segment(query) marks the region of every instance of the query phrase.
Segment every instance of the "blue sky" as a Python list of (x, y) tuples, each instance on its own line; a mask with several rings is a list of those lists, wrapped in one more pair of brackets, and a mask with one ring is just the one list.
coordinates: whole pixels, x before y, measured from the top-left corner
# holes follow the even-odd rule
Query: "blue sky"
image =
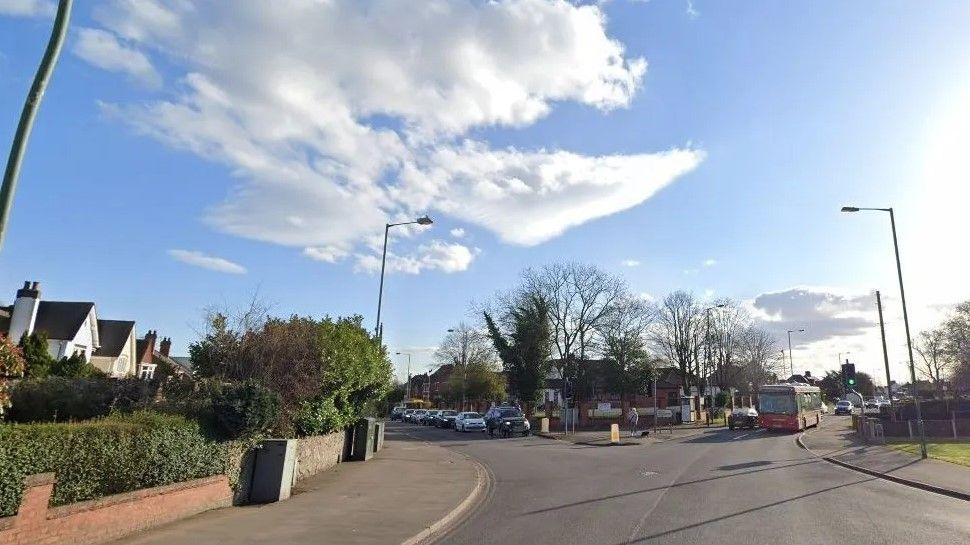
[[(102, 317), (137, 320), (140, 328), (172, 337), (180, 354), (196, 336), (205, 306), (241, 306), (257, 292), (279, 314), (361, 314), (373, 325), (377, 288), (374, 245), (385, 219), (431, 213), (436, 225), (392, 240), (397, 269), (387, 278), (384, 309), (385, 337), (392, 351), (434, 346), (448, 327), (468, 318), (470, 303), (512, 285), (523, 268), (558, 260), (583, 260), (624, 276), (635, 290), (657, 297), (676, 289), (745, 301), (776, 330), (795, 324), (808, 330), (795, 364), (819, 372), (835, 366), (837, 352), (851, 350), (863, 371), (881, 369), (878, 338), (852, 318), (872, 319), (871, 289), (884, 291), (894, 374), (901, 374), (904, 351), (887, 218), (838, 213), (842, 204), (897, 207), (910, 306), (916, 326), (930, 326), (948, 304), (970, 297), (964, 275), (969, 260), (951, 247), (967, 223), (955, 206), (968, 195), (965, 143), (970, 123), (970, 7), (967, 3), (707, 2), (621, 1), (579, 7), (531, 0), (493, 5), (462, 1), (432, 17), (395, 17), (393, 3), (381, 0), (296, 16), (250, 9), (222, 18), (217, 3), (184, 12), (132, 8), (127, 1), (78, 2), (67, 44), (34, 129), (0, 266), (8, 301), (23, 279), (40, 280), (47, 299), (96, 301)], [(0, 142), (10, 143), (27, 88), (48, 37), (50, 17), (44, 1), (0, 0)], [(535, 191), (546, 168), (574, 173), (576, 186), (520, 207), (511, 180)], [(332, 24), (379, 37), (313, 45), (315, 32)], [(481, 33), (459, 39), (442, 29), (448, 17)], [(543, 14), (533, 29), (515, 17), (524, 6)], [(329, 177), (337, 177), (344, 204), (332, 204)], [(396, 58), (406, 44), (434, 55)], [(556, 51), (538, 50), (536, 35), (560, 44)], [(601, 202), (601, 182), (624, 188)], [(428, 351), (414, 350), (416, 368), (430, 363)], [(482, 84), (481, 73), (515, 85)], [(486, 181), (496, 200), (477, 199)], [(481, 54), (461, 50), (470, 42)]]

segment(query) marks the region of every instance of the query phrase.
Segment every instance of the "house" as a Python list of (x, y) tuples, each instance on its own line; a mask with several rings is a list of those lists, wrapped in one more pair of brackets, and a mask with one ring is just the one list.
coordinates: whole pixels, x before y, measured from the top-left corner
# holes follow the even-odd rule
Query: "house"
[(0, 308), (0, 333), (18, 343), (23, 336), (38, 333), (44, 333), (48, 340), (48, 352), (53, 358), (58, 359), (78, 354), (104, 372), (116, 378), (135, 374), (134, 333), (135, 323), (131, 321), (99, 320), (95, 304), (91, 302), (42, 301), (39, 282), (27, 282), (17, 291), (13, 305)]
[(92, 355), (90, 363), (110, 376), (118, 377), (133, 376), (136, 371), (136, 359), (135, 322), (119, 320), (97, 320), (100, 346)]
[(455, 364), (444, 364), (434, 371), (419, 375), (412, 376), (410, 390), (412, 398), (419, 398), (430, 401), (441, 401), (447, 389), (447, 384), (452, 374), (455, 370)]
[(187, 360), (187, 358), (175, 358), (170, 355), (172, 340), (167, 337), (161, 339), (156, 350), (157, 330), (149, 330), (143, 338), (136, 341), (137, 376), (145, 380), (150, 380), (154, 378), (158, 365), (165, 364), (177, 376), (191, 376), (191, 365), (178, 359)]

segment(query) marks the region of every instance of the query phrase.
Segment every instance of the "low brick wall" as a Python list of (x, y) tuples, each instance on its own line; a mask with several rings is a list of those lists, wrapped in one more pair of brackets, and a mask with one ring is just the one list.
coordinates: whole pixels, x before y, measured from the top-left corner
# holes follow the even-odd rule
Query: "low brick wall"
[(346, 437), (346, 433), (342, 431), (325, 435), (306, 437), (297, 440), (297, 462), (296, 477), (298, 481), (324, 471), (331, 469), (343, 460)]
[(25, 489), (17, 515), (0, 519), (0, 545), (51, 545), (65, 543), (88, 545), (109, 541), (139, 531), (215, 508), (229, 506), (232, 496), (227, 477), (221, 475), (125, 493), (53, 508), (48, 507), (55, 482), (54, 474), (31, 475), (25, 479)]

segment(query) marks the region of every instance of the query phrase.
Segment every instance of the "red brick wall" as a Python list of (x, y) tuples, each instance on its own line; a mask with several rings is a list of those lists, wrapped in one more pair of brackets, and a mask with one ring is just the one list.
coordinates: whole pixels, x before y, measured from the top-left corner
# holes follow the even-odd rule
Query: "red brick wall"
[(48, 506), (55, 482), (53, 473), (29, 476), (25, 481), (25, 490), (17, 516), (0, 518), (0, 545), (51, 545), (65, 543), (88, 545), (106, 542), (135, 532), (211, 509), (231, 505), (231, 493), (227, 477), (221, 475), (158, 487), (52, 508)]

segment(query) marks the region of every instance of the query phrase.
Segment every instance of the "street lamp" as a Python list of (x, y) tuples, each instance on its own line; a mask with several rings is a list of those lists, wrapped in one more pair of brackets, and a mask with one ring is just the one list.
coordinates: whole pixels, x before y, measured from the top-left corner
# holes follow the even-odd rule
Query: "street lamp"
[(406, 391), (405, 398), (405, 404), (410, 400), (410, 390), (411, 376), (410, 372), (411, 366), (411, 353), (396, 352), (396, 355), (406, 355), (408, 360), (407, 373)]
[(799, 329), (795, 330), (787, 330), (788, 340), (789, 353), (790, 367), (791, 374), (793, 377), (794, 373), (792, 352), (791, 334), (795, 332), (805, 332), (805, 329)]
[(704, 309), (705, 319), (705, 351), (708, 369), (708, 375), (707, 386), (710, 393), (710, 407), (708, 411), (708, 422), (710, 423), (712, 419), (710, 412), (714, 406), (714, 390), (711, 383), (714, 372), (711, 360), (710, 345), (710, 311), (717, 309), (723, 308), (727, 305), (722, 303)]
[(41, 102), (68, 31), (69, 23), (73, 0), (60, 0), (58, 6), (50, 38), (23, 107), (6, 165), (0, 187), (0, 245), (2, 245), (18, 179), (21, 165), (37, 111)]
[(429, 216), (425, 215), (413, 221), (397, 223), (390, 223), (386, 224), (383, 248), (382, 259), (377, 315), (375, 329), (375, 335), (380, 339), (382, 335), (380, 318), (381, 313), (383, 288), (389, 229), (392, 227), (405, 225), (416, 224), (424, 226), (431, 225), (433, 222)]
[(903, 313), (907, 344), (910, 374), (913, 387), (914, 401), (921, 442), (921, 455), (923, 459), (927, 458), (926, 440), (919, 397), (916, 388), (916, 378), (912, 344), (910, 332), (901, 265), (893, 208), (866, 208), (847, 206), (843, 206), (840, 211), (850, 213), (862, 211), (876, 211), (889, 213), (897, 270)]

